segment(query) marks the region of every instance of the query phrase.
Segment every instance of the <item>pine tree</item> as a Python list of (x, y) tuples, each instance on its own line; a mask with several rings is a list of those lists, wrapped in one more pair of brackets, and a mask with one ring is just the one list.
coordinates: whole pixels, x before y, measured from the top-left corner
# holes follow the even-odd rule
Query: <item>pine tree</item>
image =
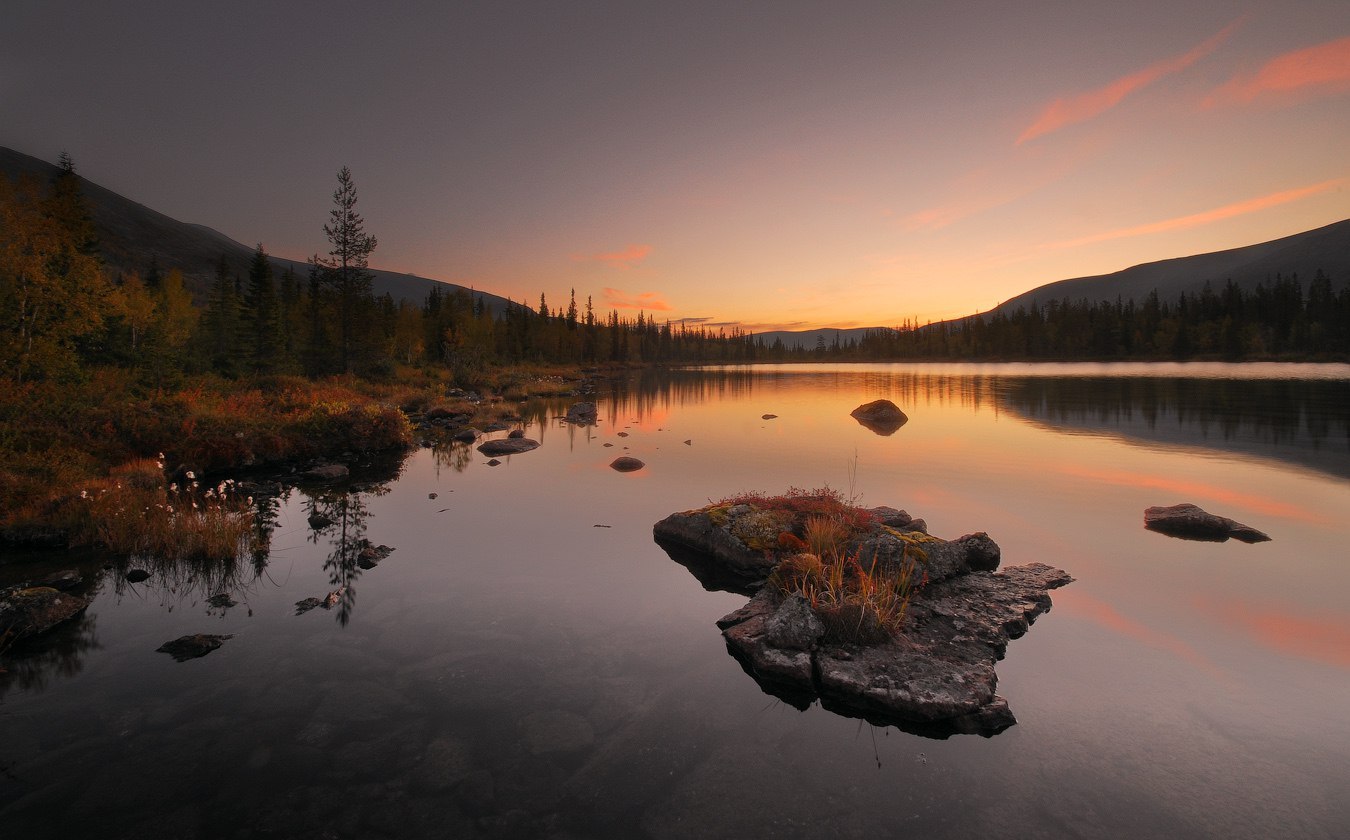
[(338, 318), (338, 342), (340, 369), (348, 373), (362, 335), (362, 316), (372, 303), (373, 276), (368, 268), (368, 258), (377, 245), (376, 237), (365, 232), (363, 218), (356, 212), (357, 194), (349, 167), (344, 166), (338, 173), (339, 186), (333, 194), (334, 207), (330, 211), (330, 223), (324, 226), (324, 233), (331, 246), (327, 258), (314, 257), (320, 286), (334, 295)]
[(228, 375), (236, 371), (236, 350), (238, 342), (239, 304), (235, 281), (231, 274), (227, 256), (223, 253), (218, 263), (214, 279), (208, 293), (207, 305), (202, 317), (202, 334), (206, 359), (211, 367)]

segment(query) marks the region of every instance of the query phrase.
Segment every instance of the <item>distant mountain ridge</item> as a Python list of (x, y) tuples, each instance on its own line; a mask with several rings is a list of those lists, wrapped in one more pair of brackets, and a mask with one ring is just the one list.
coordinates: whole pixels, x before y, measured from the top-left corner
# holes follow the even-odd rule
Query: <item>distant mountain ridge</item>
[[(186, 287), (199, 298), (203, 298), (223, 254), (231, 271), (244, 275), (255, 250), (207, 226), (178, 221), (81, 177), (82, 189), (90, 205), (106, 266), (113, 272), (145, 271), (153, 258), (164, 269), (178, 268), (184, 273)], [(378, 296), (388, 293), (395, 299), (421, 304), (433, 287), (449, 294), (462, 289), (485, 301), (489, 309), (498, 313), (511, 304), (503, 297), (442, 281), (372, 268), (374, 293)], [(31, 175), (45, 184), (57, 173), (57, 166), (0, 145), (0, 173), (12, 180)], [(303, 277), (308, 277), (308, 262), (268, 254), (277, 274), (290, 267)]]
[[(1161, 301), (1173, 302), (1183, 295), (1199, 295), (1208, 281), (1217, 294), (1230, 279), (1247, 293), (1279, 276), (1286, 278), (1296, 275), (1305, 287), (1320, 270), (1331, 279), (1334, 291), (1350, 285), (1350, 220), (1346, 220), (1271, 241), (1217, 252), (1170, 259), (1137, 265), (1108, 274), (1067, 279), (1043, 285), (1007, 300), (982, 315), (999, 312), (1009, 314), (1020, 308), (1044, 307), (1053, 301), (1115, 302), (1117, 298), (1141, 302), (1156, 289)], [(828, 348), (837, 337), (843, 343), (881, 327), (843, 329), (819, 329), (803, 331), (773, 331), (756, 334), (756, 340), (769, 347), (780, 339), (789, 348), (815, 349), (821, 336)]]
[(1267, 242), (1227, 250), (1136, 265), (1110, 274), (1067, 279), (1043, 285), (1001, 303), (992, 311), (1010, 313), (1021, 307), (1045, 306), (1052, 301), (1114, 302), (1118, 298), (1141, 302), (1155, 289), (1162, 301), (1174, 301), (1183, 293), (1189, 296), (1200, 293), (1207, 281), (1217, 294), (1230, 279), (1247, 293), (1279, 276), (1286, 278), (1296, 275), (1305, 286), (1320, 270), (1330, 277), (1334, 288), (1339, 289), (1350, 283), (1350, 219)]

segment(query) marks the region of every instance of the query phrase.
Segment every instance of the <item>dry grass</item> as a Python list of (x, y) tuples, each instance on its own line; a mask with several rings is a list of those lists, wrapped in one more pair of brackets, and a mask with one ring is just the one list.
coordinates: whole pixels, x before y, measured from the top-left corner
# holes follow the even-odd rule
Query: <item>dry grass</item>
[(791, 526), (778, 535), (777, 546), (782, 557), (767, 583), (783, 594), (801, 594), (826, 627), (826, 640), (864, 644), (877, 643), (893, 636), (901, 627), (910, 599), (922, 580), (919, 551), (911, 558), (908, 543), (898, 569), (864, 568), (850, 546), (877, 522), (871, 512), (847, 503), (837, 491), (826, 488), (807, 491), (794, 488), (778, 497), (749, 492), (720, 501), (716, 508), (744, 503), (758, 510), (791, 514)]
[(235, 494), (232, 481), (204, 488), (192, 479), (187, 485), (165, 484), (162, 462), (140, 460), (119, 467), (106, 479), (90, 483), (61, 507), (61, 518), (72, 543), (98, 545), (120, 556), (177, 562), (190, 561), (231, 561), (245, 557), (255, 549), (252, 499)]

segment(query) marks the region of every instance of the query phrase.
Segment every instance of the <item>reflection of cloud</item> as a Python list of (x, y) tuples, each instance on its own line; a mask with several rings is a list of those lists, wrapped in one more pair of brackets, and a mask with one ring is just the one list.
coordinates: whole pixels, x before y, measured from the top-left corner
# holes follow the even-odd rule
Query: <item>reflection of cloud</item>
[(629, 269), (641, 262), (652, 252), (652, 246), (645, 244), (632, 244), (619, 251), (591, 254), (572, 254), (572, 260), (579, 262), (596, 262), (620, 269)]
[(1163, 490), (1182, 496), (1204, 498), (1241, 507), (1252, 512), (1315, 524), (1331, 524), (1324, 519), (1295, 504), (1282, 502), (1272, 498), (1233, 491), (1214, 485), (1122, 470), (1094, 469), (1069, 465), (1060, 468), (1061, 473), (1074, 477), (1129, 487)]
[(1208, 614), (1241, 631), (1268, 649), (1343, 668), (1350, 668), (1350, 620), (1344, 616), (1312, 618), (1292, 614), (1265, 606), (1237, 601), (1217, 602), (1198, 598), (1194, 604), (1197, 610)]
[(1320, 183), (1270, 194), (1194, 214), (1136, 226), (1108, 231), (1079, 238), (1050, 244), (1044, 247), (1054, 249), (1063, 249), (1117, 239), (1191, 228), (1285, 204), (1338, 188), (1350, 183), (1350, 178), (1339, 178)]
[(622, 290), (607, 287), (602, 290), (602, 304), (612, 309), (629, 309), (663, 311), (671, 310), (672, 306), (659, 297), (656, 292), (646, 292), (632, 295)]
[(1231, 103), (1247, 103), (1268, 94), (1286, 94), (1301, 91), (1331, 94), (1350, 90), (1350, 36), (1333, 41), (1284, 54), (1269, 61), (1252, 76), (1236, 76), (1208, 96), (1202, 105), (1209, 107)]
[(1241, 24), (1243, 19), (1238, 19), (1210, 38), (1183, 54), (1157, 62), (1141, 70), (1118, 79), (1101, 88), (1076, 95), (1057, 99), (1047, 105), (1037, 119), (1021, 133), (1016, 142), (1020, 144), (1032, 139), (1093, 118), (1112, 108), (1131, 93), (1144, 88), (1165, 77), (1180, 72), (1217, 49)]
[(1079, 592), (1064, 590), (1055, 595), (1055, 609), (1084, 618), (1118, 634), (1148, 646), (1166, 651), (1213, 675), (1222, 676), (1222, 671), (1194, 648), (1182, 640), (1152, 628), (1143, 623), (1127, 617), (1105, 602)]

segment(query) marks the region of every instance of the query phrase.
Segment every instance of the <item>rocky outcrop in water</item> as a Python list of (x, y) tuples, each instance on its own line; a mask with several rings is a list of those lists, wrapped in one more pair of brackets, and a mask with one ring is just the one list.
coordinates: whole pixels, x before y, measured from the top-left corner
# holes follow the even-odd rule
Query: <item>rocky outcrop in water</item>
[(892, 402), (885, 399), (880, 399), (859, 406), (850, 413), (860, 424), (879, 435), (886, 436), (893, 434), (907, 422), (908, 418), (901, 409)]
[(803, 517), (800, 510), (786, 510), (769, 502), (719, 505), (670, 515), (654, 526), (655, 540), (707, 587), (754, 594), (748, 604), (718, 621), (730, 652), (766, 692), (802, 709), (817, 701), (831, 710), (924, 735), (944, 737), (954, 733), (996, 734), (1017, 722), (1005, 700), (996, 693), (995, 663), (1004, 656), (1009, 641), (1024, 634), (1036, 617), (1050, 608), (1049, 590), (1073, 581), (1064, 571), (1039, 563), (998, 570), (1002, 553), (995, 542), (982, 532), (947, 541), (927, 535), (906, 512), (885, 507), (861, 511), (842, 556), (879, 581), (908, 568), (915, 582), (898, 623), (884, 628), (876, 614), (858, 608), (841, 634), (837, 609), (832, 617), (818, 611), (800, 591), (784, 591), (780, 563), (821, 562), (813, 555), (799, 555)]
[(478, 446), (478, 452), (488, 456), (503, 456), (527, 452), (540, 446), (539, 442), (531, 439), (523, 438), (505, 438), (507, 439), (490, 440)]
[(578, 402), (569, 407), (564, 418), (567, 422), (578, 425), (594, 425), (598, 418), (598, 410), (595, 402)]
[(628, 456), (621, 456), (609, 464), (611, 468), (619, 472), (632, 472), (643, 469), (646, 463), (639, 459)]
[(1145, 528), (1169, 536), (1200, 541), (1223, 542), (1231, 538), (1248, 543), (1264, 542), (1271, 539), (1267, 534), (1228, 518), (1209, 513), (1194, 504), (1184, 503), (1172, 506), (1158, 506), (1146, 508), (1144, 518)]
[(0, 590), (0, 650), (4, 649), (6, 643), (43, 633), (82, 613), (91, 603), (91, 599), (51, 586), (15, 586)]

